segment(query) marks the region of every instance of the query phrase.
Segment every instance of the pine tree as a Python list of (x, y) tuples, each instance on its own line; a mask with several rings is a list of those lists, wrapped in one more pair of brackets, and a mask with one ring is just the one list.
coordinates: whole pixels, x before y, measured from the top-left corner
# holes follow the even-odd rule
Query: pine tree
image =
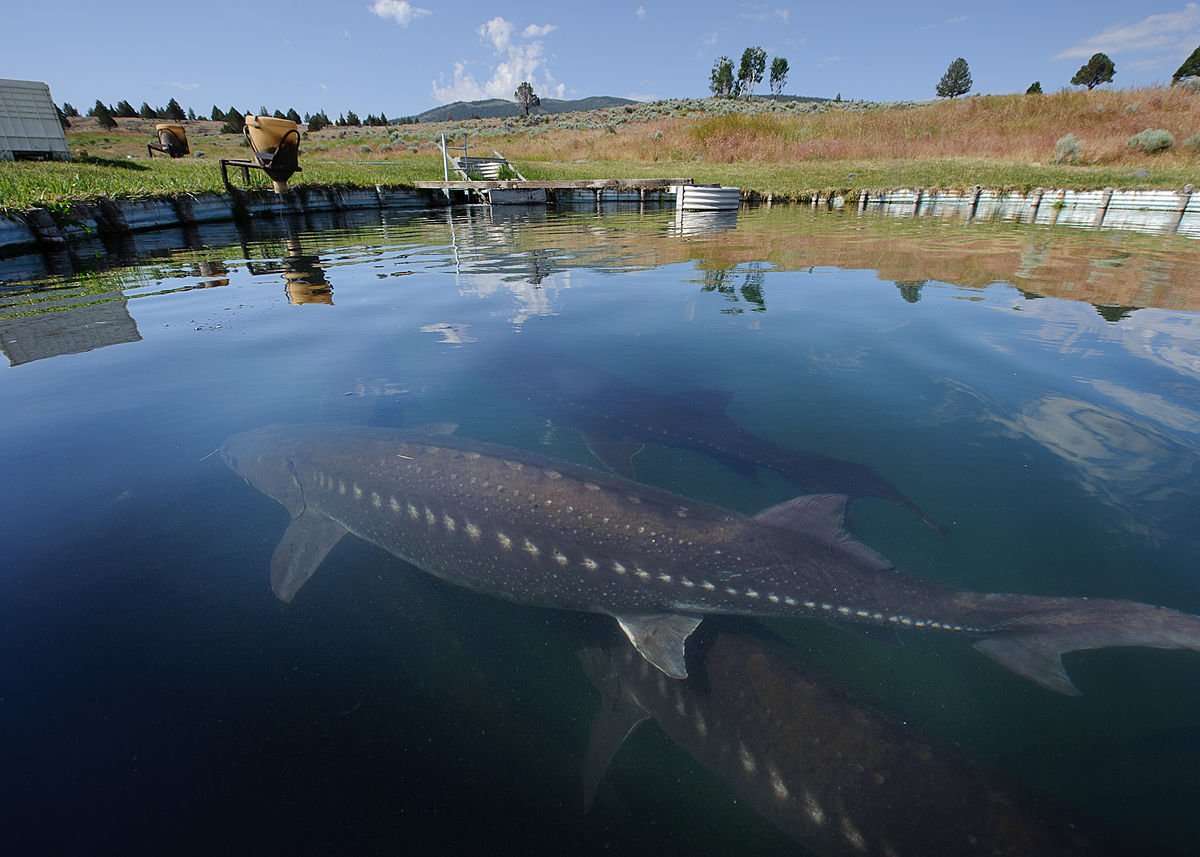
[(214, 104), (210, 113), (210, 121), (225, 121), (226, 115), (218, 106)]
[(958, 57), (950, 63), (945, 73), (937, 85), (936, 92), (937, 96), (952, 98), (968, 93), (972, 87), (973, 83), (967, 62), (964, 58)]
[(244, 115), (235, 107), (231, 106), (228, 111), (224, 114), (224, 123), (221, 129), (221, 133), (237, 134), (241, 134), (245, 126), (245, 122)]
[(713, 96), (717, 98), (724, 98), (731, 97), (734, 93), (734, 84), (733, 65), (731, 59), (726, 56), (721, 56), (715, 62), (710, 73), (710, 80), (709, 87)]
[(160, 115), (164, 118), (174, 121), (181, 121), (185, 119), (186, 115), (183, 109), (175, 98), (171, 98), (166, 106)]
[(117, 123), (108, 107), (98, 100), (97, 100), (90, 114), (96, 118), (101, 128), (108, 129), (112, 129), (117, 127)]
[(56, 105), (56, 113), (61, 126), (65, 130), (71, 127), (71, 124), (67, 116), (63, 110)]
[(1040, 81), (1034, 81), (1028, 88), (1025, 94), (1030, 95), (1039, 95), (1043, 94), (1042, 85), (1041, 87)]
[(257, 115), (262, 116), (270, 116), (271, 114), (266, 106), (261, 106)]
[(780, 96), (786, 83), (789, 71), (789, 64), (787, 59), (783, 57), (774, 57), (771, 64), (769, 84), (773, 94)]
[(132, 118), (137, 116), (138, 112), (128, 100), (119, 100), (112, 111), (113, 115), (120, 117)]
[(281, 111), (277, 109), (273, 114), (273, 118), (282, 119), (287, 119), (286, 115)]
[(540, 105), (540, 98), (535, 92), (531, 84), (527, 81), (523, 81), (515, 91), (514, 96), (517, 102), (523, 108), (523, 115), (528, 116), (531, 109)]
[(158, 117), (158, 111), (151, 107), (148, 103), (144, 101), (139, 109), (138, 114), (141, 118), (148, 119), (153, 119)]
[(354, 111), (351, 110), (346, 112), (345, 125), (353, 127), (360, 127), (362, 123), (359, 117)]
[(389, 124), (385, 113), (381, 112), (379, 119), (379, 124), (382, 126), (386, 126)]
[(1079, 69), (1070, 81), (1072, 85), (1084, 85), (1090, 91), (1098, 85), (1112, 81), (1116, 71), (1114, 62), (1104, 53), (1095, 53), (1088, 62)]
[(1200, 76), (1200, 47), (1197, 47), (1176, 71), (1172, 77), (1172, 84), (1176, 83), (1183, 78), (1188, 77)]
[(197, 117), (196, 113), (195, 113), (194, 109), (189, 107), (187, 114), (187, 119), (190, 121), (196, 121)]
[(765, 73), (766, 61), (766, 52), (760, 47), (748, 47), (744, 51), (740, 61), (737, 77), (737, 92), (746, 94), (747, 98), (751, 97), (754, 87), (762, 81)]
[[(293, 108), (290, 108), (287, 113), (285, 118), (298, 124), (302, 123), (301, 122), (301, 118), (297, 111)], [(307, 122), (307, 119), (304, 120)]]
[(70, 102), (64, 102), (62, 106), (62, 110), (65, 115), (70, 118), (79, 117), (79, 112)]

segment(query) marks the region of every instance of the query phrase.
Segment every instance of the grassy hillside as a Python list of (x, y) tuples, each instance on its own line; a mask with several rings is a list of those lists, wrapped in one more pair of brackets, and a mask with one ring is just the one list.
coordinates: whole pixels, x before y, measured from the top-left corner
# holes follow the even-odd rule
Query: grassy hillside
[[(487, 99), (474, 101), (459, 101), (433, 108), (417, 115), (418, 122), (462, 121), (477, 118), (517, 117), (523, 114), (523, 110), (516, 102), (503, 99)], [(634, 100), (609, 96), (593, 96), (575, 100), (544, 98), (533, 112), (537, 114), (553, 114), (588, 111), (635, 104)]]
[[(1200, 180), (1200, 94), (1180, 87), (1063, 93), (1041, 96), (985, 96), (932, 103), (883, 105), (829, 102), (676, 100), (530, 118), (501, 118), (374, 128), (332, 128), (304, 136), (302, 182), (375, 183), (440, 178), (436, 141), (443, 132), (481, 153), (502, 150), (529, 178), (682, 177), (734, 185), (778, 196), (800, 196), (813, 191), (850, 191), (901, 186), (1026, 188), (1033, 187), (1177, 187)], [(106, 162), (78, 164), (0, 164), (0, 207), (15, 207), (104, 194), (128, 195), (218, 189), (216, 157), (247, 155), (239, 137), (220, 134), (218, 122), (188, 123), (193, 150), (206, 156), (175, 163), (144, 159), (153, 122), (123, 119), (116, 131), (103, 131), (84, 118), (67, 133), (73, 149)], [(1129, 137), (1147, 128), (1165, 128), (1176, 140), (1171, 149), (1151, 155), (1128, 146)], [(1070, 132), (1081, 142), (1077, 163), (1054, 163), (1055, 142)]]

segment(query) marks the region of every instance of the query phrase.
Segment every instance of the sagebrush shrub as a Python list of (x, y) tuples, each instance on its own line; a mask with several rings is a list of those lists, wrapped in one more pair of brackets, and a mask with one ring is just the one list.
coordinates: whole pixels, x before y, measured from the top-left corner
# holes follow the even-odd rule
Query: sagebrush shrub
[(1078, 137), (1072, 133), (1068, 133), (1056, 141), (1053, 163), (1058, 164), (1077, 164), (1082, 156), (1082, 144)]
[(1175, 143), (1173, 135), (1165, 129), (1147, 129), (1130, 137), (1126, 145), (1144, 153), (1153, 154), (1169, 150)]

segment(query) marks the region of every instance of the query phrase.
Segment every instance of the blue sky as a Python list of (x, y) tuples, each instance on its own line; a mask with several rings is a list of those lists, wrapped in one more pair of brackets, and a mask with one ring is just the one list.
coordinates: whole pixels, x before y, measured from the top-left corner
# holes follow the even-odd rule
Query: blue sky
[[(1107, 51), (1117, 64), (1116, 84), (1125, 87), (1164, 81), (1200, 41), (1200, 5), (1182, 0), (1059, 2), (956, 3), (915, 0), (908, 2), (811, 3), (641, 0), (579, 3), (405, 0), (206, 0), (176, 4), (138, 0), (6, 0), (4, 48), (0, 55), (0, 77), (47, 80), (56, 99), (84, 108), (95, 100), (164, 103), (172, 96), (206, 114), (212, 104), (337, 112), (408, 114), (457, 98), (511, 97), (517, 83), (530, 78), (539, 94), (572, 97), (602, 94), (644, 98), (705, 95), (708, 71), (719, 54), (737, 57), (747, 44), (790, 59), (789, 93), (885, 100), (931, 98), (935, 82), (955, 55), (968, 58), (978, 93), (1019, 92), (1037, 78), (1048, 92), (1065, 86), (1076, 68), (1095, 50)], [(279, 54), (257, 66), (243, 57), (274, 37)]]

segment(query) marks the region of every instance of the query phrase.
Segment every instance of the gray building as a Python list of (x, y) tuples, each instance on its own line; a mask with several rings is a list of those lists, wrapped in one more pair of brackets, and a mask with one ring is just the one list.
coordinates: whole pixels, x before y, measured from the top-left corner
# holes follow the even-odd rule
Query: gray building
[(47, 83), (6, 79), (0, 79), (0, 161), (22, 158), (45, 158), (57, 160), (69, 160), (70, 156), (64, 132)]

